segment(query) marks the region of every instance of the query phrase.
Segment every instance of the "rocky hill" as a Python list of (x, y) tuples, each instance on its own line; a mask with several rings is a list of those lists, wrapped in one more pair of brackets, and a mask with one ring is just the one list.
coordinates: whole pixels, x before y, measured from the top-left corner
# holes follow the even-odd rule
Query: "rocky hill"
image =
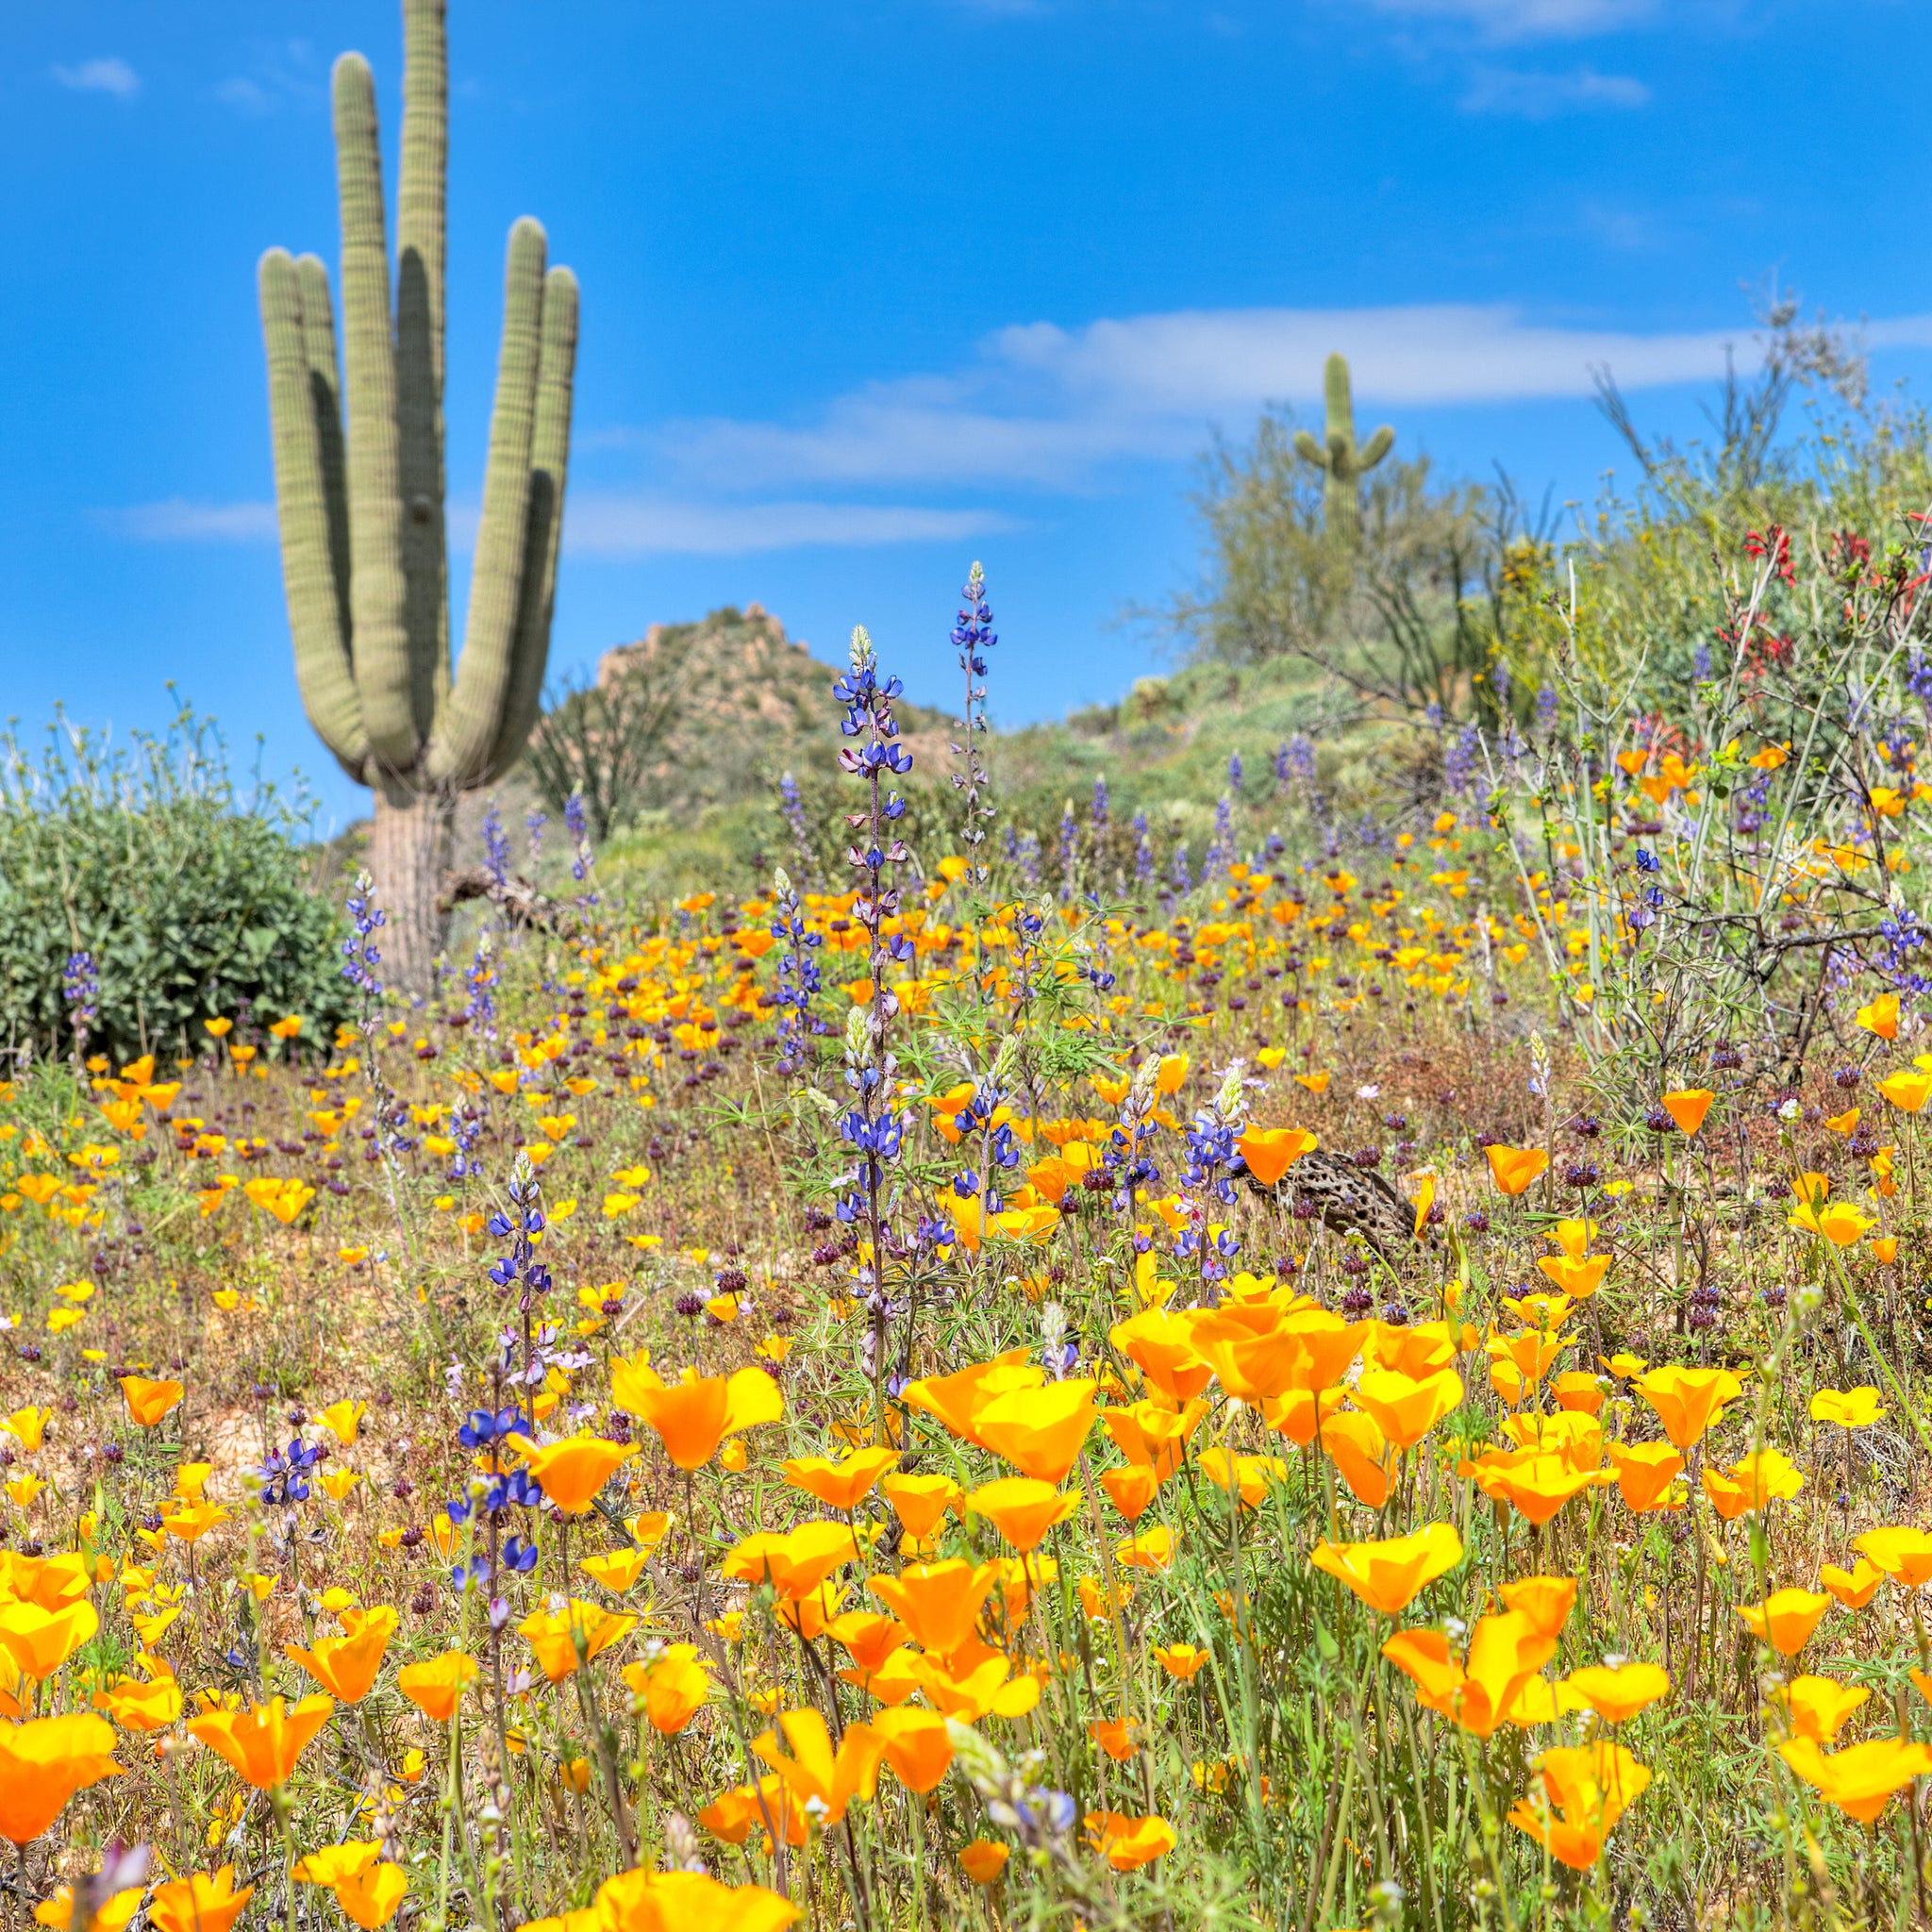
[[(839, 742), (838, 711), (829, 693), (841, 668), (816, 658), (805, 641), (789, 638), (781, 619), (755, 603), (714, 611), (698, 623), (653, 624), (641, 639), (612, 648), (599, 660), (597, 681), (601, 688), (624, 678), (646, 679), (656, 696), (672, 698), (674, 720), (649, 790), (656, 812), (681, 824), (710, 807), (741, 803), (754, 793), (771, 794), (784, 771), (812, 772), (829, 765)], [(948, 721), (939, 712), (905, 701), (896, 708), (904, 736), (915, 753), (944, 754)]]

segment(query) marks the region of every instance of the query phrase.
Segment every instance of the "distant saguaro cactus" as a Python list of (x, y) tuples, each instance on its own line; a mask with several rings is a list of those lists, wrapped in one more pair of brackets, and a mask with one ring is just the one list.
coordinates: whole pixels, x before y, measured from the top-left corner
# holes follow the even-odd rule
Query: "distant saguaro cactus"
[(1326, 414), (1325, 445), (1305, 430), (1295, 433), (1294, 447), (1304, 460), (1325, 472), (1324, 514), (1328, 535), (1354, 543), (1359, 534), (1359, 479), (1385, 458), (1395, 438), (1391, 426), (1378, 427), (1359, 448), (1356, 443), (1350, 374), (1346, 358), (1332, 353), (1324, 366)]
[(271, 248), (258, 264), (285, 582), (298, 681), (308, 719), (345, 771), (375, 794), (372, 870), (387, 918), (383, 953), (394, 983), (423, 987), (446, 928), (438, 908), (458, 792), (493, 783), (517, 759), (538, 712), (547, 659), (568, 458), (578, 317), (578, 285), (568, 268), (545, 269), (546, 235), (537, 221), (520, 218), (509, 230), (504, 325), (465, 638), (451, 675), (442, 413), (448, 68), (444, 0), (404, 0), (405, 75), (395, 301), (392, 312), (373, 72), (361, 54), (344, 53), (332, 73), (341, 231), (342, 358), (340, 370), (327, 270), (320, 258)]

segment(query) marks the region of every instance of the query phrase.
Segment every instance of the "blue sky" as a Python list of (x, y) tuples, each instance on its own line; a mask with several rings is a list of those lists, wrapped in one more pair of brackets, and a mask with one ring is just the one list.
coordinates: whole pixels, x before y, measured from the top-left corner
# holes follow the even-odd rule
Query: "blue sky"
[[(1749, 284), (1775, 272), (1830, 315), (1864, 324), (1882, 377), (1922, 380), (1932, 347), (1932, 264), (1915, 228), (1932, 133), (1891, 81), (1920, 52), (1906, 0), (721, 0), (700, 8), (648, 0), (453, 0), (449, 472), (457, 519), (478, 500), (508, 223), (534, 212), (585, 289), (576, 433), (552, 668), (567, 671), (658, 621), (758, 598), (826, 656), (862, 620), (915, 694), (944, 702), (956, 680), (944, 629), (965, 564), (984, 558), (1001, 625), (994, 712), (1012, 723), (1110, 696), (1160, 660), (1160, 640), (1121, 614), (1162, 600), (1196, 568), (1186, 490), (1210, 431), (1241, 436), (1269, 399), (1307, 405), (1331, 346), (1352, 355), (1360, 413), (1457, 473), (1504, 462), (1529, 491), (1587, 499), (1619, 450), (1588, 402), (1589, 364), (1609, 362), (1646, 422), (1689, 432), (1728, 341), (1750, 353)], [(301, 765), (338, 819), (359, 808), (308, 734), (294, 686), (279, 581), (254, 261), (272, 242), (338, 256), (326, 69), (351, 45), (375, 64), (392, 168), (401, 51), (395, 2), (72, 0), (8, 12), (0, 33), (0, 714), (155, 724), (171, 678), (276, 770)]]

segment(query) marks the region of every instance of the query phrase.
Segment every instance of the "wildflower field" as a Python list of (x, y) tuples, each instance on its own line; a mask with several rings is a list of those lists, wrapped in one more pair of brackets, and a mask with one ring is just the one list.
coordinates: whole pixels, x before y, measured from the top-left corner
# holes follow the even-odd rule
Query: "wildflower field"
[(1932, 1091), (1914, 885), (1926, 845), (1918, 540), (1797, 541), (1773, 528), (1722, 559), (1707, 626), (1722, 654), (1665, 717), (1596, 668), (1576, 591), (1545, 588), (1541, 689), (1447, 741), (1435, 796), (1351, 844), (1325, 812), (1313, 744), (1233, 761), (1212, 846), (1174, 864), (1095, 791), (1045, 859), (1007, 845), (976, 714), (994, 635), (976, 567), (954, 630), (967, 694), (945, 843), (905, 843), (897, 688), (861, 631), (838, 686), (845, 816), (838, 847), (660, 906), (631, 903), (583, 840), (552, 917), (518, 922), (497, 903), (423, 992), (386, 986), (383, 908), (364, 879), (348, 896), (347, 1024), (257, 1008), (206, 1012), (167, 1041), (108, 1036), (94, 958), (67, 961), (68, 1052), (28, 1058), (0, 1091), (0, 1307), (8, 1330), (0, 1598), (0, 1815), (8, 1923), (208, 1932), (253, 1924), (766, 1932), (800, 1926), (1894, 1925), (1924, 1920), (1932, 1740), (1926, 1239), (1915, 1128)]

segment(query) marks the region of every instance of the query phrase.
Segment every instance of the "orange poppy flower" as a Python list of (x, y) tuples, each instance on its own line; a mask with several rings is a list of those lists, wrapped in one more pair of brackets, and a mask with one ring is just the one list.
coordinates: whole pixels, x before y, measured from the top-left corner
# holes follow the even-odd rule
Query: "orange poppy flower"
[(1424, 1585), (1443, 1575), (1462, 1560), (1463, 1545), (1452, 1524), (1436, 1524), (1405, 1537), (1336, 1545), (1323, 1539), (1310, 1555), (1312, 1565), (1338, 1578), (1374, 1608), (1391, 1616), (1399, 1613)]
[(789, 1460), (781, 1466), (785, 1481), (828, 1506), (850, 1513), (897, 1460), (896, 1452), (887, 1447), (857, 1448), (842, 1458), (811, 1457)]
[(1661, 1095), (1661, 1105), (1679, 1129), (1687, 1136), (1694, 1136), (1700, 1129), (1715, 1095), (1711, 1090), (1694, 1089), (1669, 1092)]
[(1906, 1526), (1888, 1526), (1867, 1531), (1854, 1541), (1853, 1549), (1863, 1554), (1888, 1576), (1907, 1589), (1917, 1590), (1932, 1579), (1932, 1533)]
[(1721, 1520), (1731, 1521), (1748, 1511), (1762, 1511), (1773, 1500), (1790, 1500), (1803, 1489), (1805, 1478), (1780, 1451), (1770, 1449), (1744, 1457), (1724, 1473), (1707, 1468), (1702, 1474), (1703, 1486)]
[(1178, 1642), (1174, 1644), (1155, 1647), (1152, 1654), (1169, 1676), (1183, 1682), (1191, 1681), (1208, 1660), (1209, 1654), (1207, 1650), (1187, 1642)]
[(1633, 1513), (1644, 1513), (1681, 1506), (1671, 1501), (1672, 1484), (1686, 1466), (1684, 1456), (1669, 1443), (1610, 1444), (1607, 1448), (1624, 1503)]
[(1524, 1614), (1541, 1634), (1554, 1637), (1561, 1631), (1574, 1604), (1577, 1588), (1575, 1578), (1568, 1576), (1532, 1575), (1513, 1580), (1501, 1586), (1499, 1593), (1507, 1608)]
[(1847, 1609), (1857, 1611), (1866, 1607), (1886, 1578), (1886, 1572), (1872, 1562), (1869, 1557), (1861, 1554), (1851, 1571), (1833, 1565), (1822, 1565), (1820, 1573), (1821, 1585)]
[(1024, 1554), (1033, 1551), (1053, 1527), (1069, 1517), (1078, 1506), (1078, 1494), (1058, 1491), (1051, 1483), (1024, 1476), (1003, 1478), (982, 1486), (966, 1496), (967, 1510), (988, 1518), (1013, 1547)]
[(253, 1895), (253, 1885), (234, 1890), (234, 1866), (227, 1865), (211, 1874), (199, 1872), (158, 1887), (148, 1905), (148, 1917), (158, 1932), (228, 1932)]
[(464, 1685), (475, 1677), (479, 1668), (475, 1658), (455, 1648), (435, 1658), (404, 1666), (397, 1674), (397, 1690), (434, 1722), (448, 1722), (455, 1714)]
[(1159, 1815), (1136, 1817), (1110, 1811), (1087, 1812), (1083, 1821), (1090, 1844), (1118, 1872), (1131, 1872), (1161, 1857), (1178, 1842), (1172, 1825)]
[(753, 1584), (770, 1582), (781, 1599), (795, 1602), (809, 1596), (836, 1568), (862, 1557), (852, 1528), (843, 1523), (821, 1521), (804, 1524), (787, 1533), (760, 1532), (743, 1539), (727, 1553), (720, 1569), (725, 1577)]
[(352, 1705), (360, 1701), (372, 1690), (385, 1652), (399, 1622), (394, 1608), (383, 1607), (369, 1610), (344, 1609), (341, 1617), (342, 1637), (318, 1639), (310, 1649), (285, 1645), (285, 1654), (299, 1663), (341, 1702)]
[(1761, 1605), (1739, 1607), (1737, 1616), (1759, 1638), (1781, 1655), (1791, 1657), (1804, 1648), (1832, 1600), (1827, 1594), (1789, 1588), (1776, 1591)]
[(1161, 1477), (1152, 1464), (1130, 1463), (1102, 1472), (1100, 1481), (1114, 1507), (1129, 1524), (1136, 1522), (1153, 1503), (1160, 1488)]
[(1184, 1457), (1186, 1444), (1208, 1411), (1208, 1404), (1197, 1397), (1176, 1410), (1152, 1399), (1125, 1407), (1111, 1407), (1101, 1410), (1101, 1421), (1111, 1440), (1131, 1463), (1148, 1467), (1159, 1480), (1173, 1474)]
[(1383, 1644), (1381, 1653), (1415, 1684), (1418, 1701), (1478, 1738), (1488, 1739), (1501, 1723), (1526, 1683), (1532, 1679), (1557, 1649), (1557, 1637), (1539, 1632), (1524, 1613), (1514, 1611), (1477, 1619), (1464, 1661), (1457, 1662), (1445, 1633), (1434, 1629), (1403, 1630)]
[(540, 1610), (516, 1626), (530, 1646), (547, 1680), (554, 1684), (574, 1674), (579, 1666), (628, 1634), (638, 1622), (635, 1615), (609, 1612), (595, 1604), (569, 1598), (561, 1611)]
[(991, 1563), (974, 1567), (958, 1558), (941, 1562), (908, 1566), (899, 1575), (874, 1574), (867, 1579), (867, 1588), (884, 1602), (925, 1651), (943, 1657), (958, 1650), (973, 1636), (982, 1604), (1000, 1575)]
[(1366, 1506), (1379, 1508), (1387, 1501), (1394, 1468), (1395, 1456), (1373, 1418), (1362, 1411), (1341, 1411), (1325, 1418), (1319, 1426), (1322, 1446), (1341, 1474), (1351, 1492)]
[(946, 1718), (941, 1712), (912, 1707), (879, 1712), (870, 1723), (879, 1739), (883, 1759), (908, 1790), (922, 1796), (935, 1790), (944, 1777), (953, 1760), (954, 1747)]
[(565, 1514), (584, 1514), (615, 1471), (640, 1452), (633, 1446), (622, 1445), (600, 1437), (579, 1434), (526, 1452), (528, 1472), (542, 1490), (547, 1499)]
[(1249, 1172), (1262, 1186), (1272, 1186), (1305, 1154), (1314, 1150), (1319, 1143), (1315, 1133), (1296, 1128), (1262, 1128), (1250, 1125), (1236, 1142)]
[(1634, 1384), (1635, 1391), (1656, 1411), (1672, 1444), (1686, 1451), (1721, 1419), (1724, 1407), (1743, 1392), (1739, 1378), (1727, 1370), (1670, 1365), (1654, 1369)]
[(1095, 1419), (1094, 1381), (1077, 1378), (997, 1395), (976, 1417), (980, 1441), (1028, 1475), (1046, 1483), (1058, 1484), (1070, 1471)]
[(189, 1721), (188, 1730), (220, 1755), (248, 1783), (262, 1790), (275, 1788), (287, 1780), (303, 1751), (335, 1708), (332, 1697), (315, 1693), (290, 1707), (277, 1695), (267, 1706), (253, 1704), (245, 1710), (223, 1709)]
[(75, 1792), (124, 1772), (112, 1756), (116, 1739), (111, 1725), (98, 1716), (76, 1714), (0, 1724), (0, 1834), (21, 1848), (48, 1829)]
[(1110, 1328), (1109, 1338), (1114, 1347), (1142, 1370), (1150, 1383), (1177, 1408), (1200, 1395), (1214, 1374), (1214, 1368), (1195, 1347), (1192, 1318), (1158, 1309), (1149, 1309)]
[[(774, 1770), (791, 1796), (809, 1808), (824, 1826), (835, 1826), (842, 1821), (852, 1797), (871, 1798), (884, 1741), (870, 1725), (857, 1722), (846, 1725), (835, 1752), (824, 1717), (813, 1707), (784, 1712), (775, 1730), (768, 1730), (752, 1741), (751, 1751)], [(789, 1756), (779, 1748), (778, 1731), (791, 1749)]]
[(1353, 1398), (1357, 1407), (1372, 1418), (1386, 1439), (1401, 1451), (1413, 1447), (1463, 1400), (1464, 1385), (1454, 1368), (1419, 1378), (1390, 1369), (1365, 1369), (1353, 1390)]
[(1546, 1750), (1539, 1763), (1542, 1789), (1515, 1803), (1507, 1821), (1542, 1844), (1555, 1858), (1574, 1870), (1588, 1871), (1596, 1863), (1617, 1821), (1648, 1786), (1653, 1774), (1622, 1746), (1601, 1739), (1586, 1746)]
[(1814, 1739), (1801, 1735), (1779, 1745), (1779, 1754), (1790, 1768), (1835, 1807), (1859, 1823), (1874, 1824), (1896, 1793), (1921, 1776), (1932, 1772), (1932, 1747), (1897, 1738), (1875, 1740), (1827, 1755)]
[(1793, 1679), (1786, 1689), (1785, 1697), (1794, 1735), (1826, 1746), (1833, 1744), (1844, 1724), (1872, 1697), (1870, 1689), (1844, 1687), (1827, 1678), (1807, 1674)]
[(671, 1460), (680, 1469), (694, 1470), (705, 1465), (726, 1437), (755, 1425), (782, 1419), (785, 1404), (777, 1383), (761, 1368), (746, 1368), (728, 1376), (700, 1377), (689, 1369), (680, 1380), (667, 1385), (652, 1369), (631, 1368), (617, 1397), (658, 1433)]
[(1006, 1844), (983, 1839), (976, 1839), (961, 1848), (957, 1855), (961, 1868), (973, 1882), (984, 1888), (994, 1884), (1003, 1873), (1009, 1858), (1009, 1849)]
[(1028, 1351), (1023, 1348), (1006, 1352), (989, 1361), (969, 1366), (944, 1377), (927, 1378), (908, 1383), (901, 1394), (907, 1407), (935, 1416), (954, 1436), (978, 1444), (977, 1417), (996, 1397), (1010, 1391), (1037, 1388), (1046, 1379), (1041, 1366), (1028, 1360)]
[(927, 1537), (949, 1510), (961, 1502), (964, 1492), (958, 1484), (946, 1475), (894, 1473), (885, 1477), (881, 1488), (908, 1535), (916, 1540)]
[(1562, 1681), (1562, 1686), (1582, 1699), (1606, 1724), (1623, 1724), (1670, 1693), (1669, 1674), (1659, 1666), (1646, 1662), (1629, 1662), (1617, 1667), (1596, 1666), (1571, 1672)]
[(1549, 1166), (1549, 1155), (1545, 1149), (1519, 1149), (1493, 1142), (1484, 1150), (1495, 1184), (1504, 1194), (1513, 1196), (1522, 1194)]
[(151, 1380), (136, 1374), (120, 1377), (120, 1383), (131, 1419), (143, 1427), (154, 1427), (183, 1400), (185, 1393), (184, 1384), (172, 1380)]

